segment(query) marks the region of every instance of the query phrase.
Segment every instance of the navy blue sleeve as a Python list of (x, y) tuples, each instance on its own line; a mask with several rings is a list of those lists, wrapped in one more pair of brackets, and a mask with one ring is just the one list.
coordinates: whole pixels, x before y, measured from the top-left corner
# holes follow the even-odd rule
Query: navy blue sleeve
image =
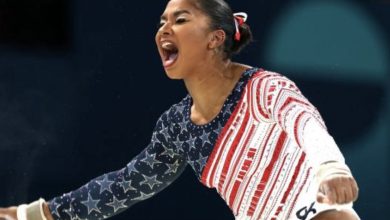
[(55, 198), (49, 201), (49, 208), (54, 218), (63, 220), (68, 219), (104, 219), (119, 213), (136, 203), (151, 197), (166, 187), (171, 183), (182, 173), (185, 168), (187, 163), (182, 153), (172, 144), (171, 137), (170, 121), (167, 111), (159, 119), (154, 130), (150, 144), (138, 155), (133, 158), (125, 167), (119, 170), (105, 174), (90, 181), (88, 183), (76, 190)]

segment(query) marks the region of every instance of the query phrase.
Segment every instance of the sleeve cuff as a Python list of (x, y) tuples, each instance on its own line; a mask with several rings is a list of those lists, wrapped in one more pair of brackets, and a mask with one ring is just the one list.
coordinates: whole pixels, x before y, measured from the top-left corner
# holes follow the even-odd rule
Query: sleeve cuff
[(351, 172), (348, 166), (344, 163), (339, 162), (335, 161), (332, 161), (332, 162), (321, 164), (316, 171), (316, 180), (318, 184), (319, 184), (326, 179), (331, 176), (335, 177), (336, 176), (352, 176)]
[(28, 204), (23, 204), (18, 206), (17, 211), (17, 216), (18, 220), (47, 220), (44, 214), (43, 207), (45, 200), (41, 198), (40, 199), (27, 205)]

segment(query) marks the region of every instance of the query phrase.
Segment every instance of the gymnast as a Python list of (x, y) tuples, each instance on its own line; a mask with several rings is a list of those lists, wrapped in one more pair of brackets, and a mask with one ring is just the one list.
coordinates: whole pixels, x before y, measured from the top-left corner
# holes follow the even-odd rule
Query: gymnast
[(169, 78), (183, 80), (188, 93), (181, 101), (173, 105), (161, 115), (156, 124), (149, 144), (124, 167), (91, 180), (80, 188), (46, 201), (42, 198), (32, 203), (0, 209), (0, 218), (11, 220), (105, 219), (124, 211), (138, 202), (154, 196), (179, 177), (188, 164), (201, 183), (216, 190), (229, 207), (236, 220), (274, 220), (278, 219), (307, 220), (335, 219), (352, 220), (359, 219), (351, 204), (358, 198), (358, 186), (338, 147), (328, 131), (318, 111), (302, 94), (296, 84), (281, 74), (231, 61), (233, 56), (251, 42), (252, 37), (246, 13), (234, 13), (224, 0), (170, 0), (161, 16), (160, 23), (155, 39), (165, 72)]

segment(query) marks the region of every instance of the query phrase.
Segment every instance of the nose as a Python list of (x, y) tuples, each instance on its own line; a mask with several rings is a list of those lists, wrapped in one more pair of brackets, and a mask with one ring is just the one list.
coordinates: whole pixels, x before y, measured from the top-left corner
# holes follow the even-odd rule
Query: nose
[(170, 22), (165, 22), (159, 29), (159, 33), (162, 35), (171, 35), (172, 33), (172, 31), (171, 27)]

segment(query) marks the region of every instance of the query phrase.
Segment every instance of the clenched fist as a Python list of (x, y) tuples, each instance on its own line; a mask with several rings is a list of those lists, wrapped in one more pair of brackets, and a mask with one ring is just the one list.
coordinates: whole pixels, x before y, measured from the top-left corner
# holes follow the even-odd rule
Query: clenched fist
[(317, 173), (316, 177), (319, 184), (319, 190), (317, 195), (317, 199), (319, 203), (336, 204), (345, 204), (356, 201), (358, 197), (358, 186), (349, 169), (346, 165), (338, 162), (332, 162), (321, 165)]

